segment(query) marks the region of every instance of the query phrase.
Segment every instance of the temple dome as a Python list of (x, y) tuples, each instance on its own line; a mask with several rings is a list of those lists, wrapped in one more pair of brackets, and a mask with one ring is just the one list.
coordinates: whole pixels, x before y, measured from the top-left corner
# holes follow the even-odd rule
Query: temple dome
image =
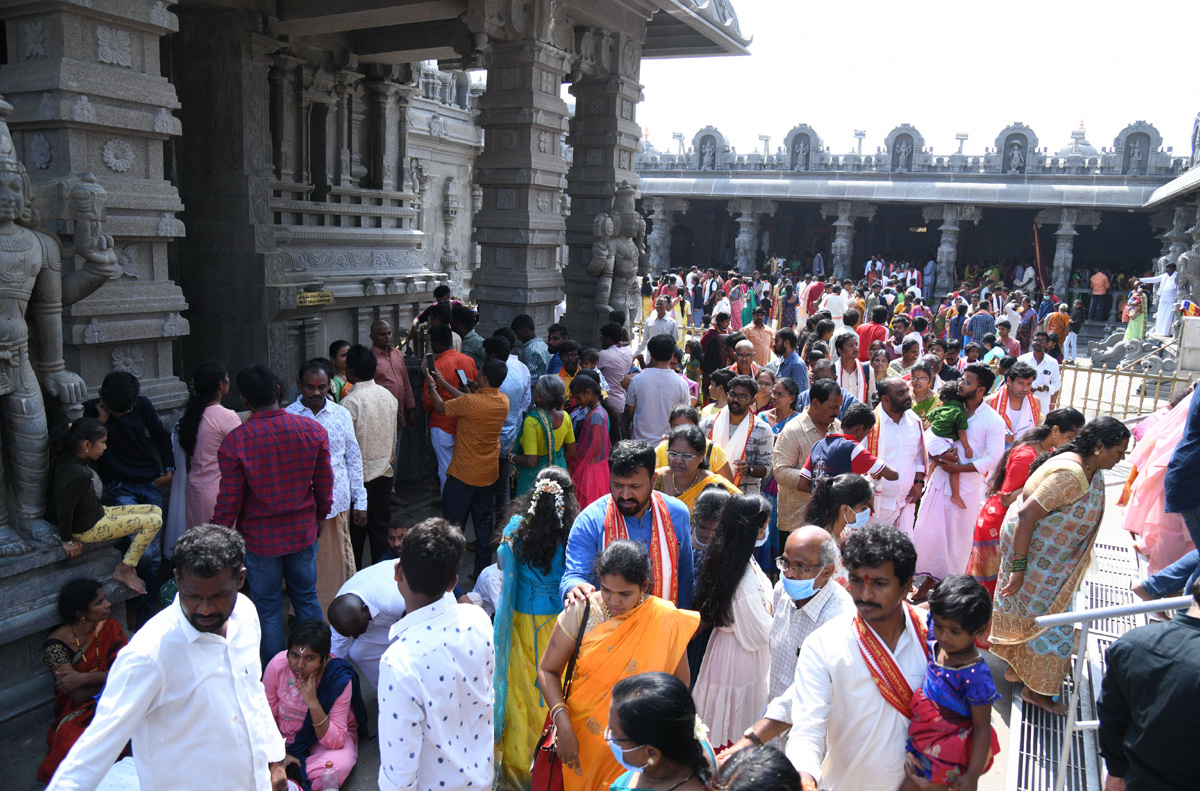
[(1076, 141), (1074, 138), (1070, 143), (1059, 149), (1056, 155), (1062, 157), (1071, 156), (1076, 154), (1087, 157), (1092, 156), (1099, 156), (1100, 152), (1087, 141), (1086, 138), (1082, 137)]

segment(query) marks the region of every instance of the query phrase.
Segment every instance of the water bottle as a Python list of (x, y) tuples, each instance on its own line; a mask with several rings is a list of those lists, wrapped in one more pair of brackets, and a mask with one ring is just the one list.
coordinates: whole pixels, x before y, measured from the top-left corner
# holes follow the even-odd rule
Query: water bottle
[(321, 784), (323, 791), (338, 791), (339, 785), (339, 772), (335, 769), (332, 761), (326, 761), (324, 769), (321, 776)]

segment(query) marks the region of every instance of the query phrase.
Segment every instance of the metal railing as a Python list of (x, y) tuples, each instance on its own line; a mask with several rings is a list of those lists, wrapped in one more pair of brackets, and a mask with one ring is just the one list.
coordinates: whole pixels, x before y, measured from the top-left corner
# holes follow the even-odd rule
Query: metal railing
[[(1063, 738), (1057, 766), (1054, 791), (1064, 791), (1068, 770), (1067, 765), (1073, 732), (1099, 728), (1099, 720), (1076, 721), (1076, 714), (1084, 668), (1087, 662), (1089, 631), (1093, 622), (1099, 620), (1139, 615), (1145, 613), (1183, 609), (1191, 606), (1193, 599), (1190, 595), (1125, 605), (1085, 610), (1077, 610), (1035, 618), (1035, 624), (1045, 629), (1072, 624), (1080, 624), (1081, 634), (1072, 673), (1066, 726), (1063, 731)], [(1093, 683), (1099, 683), (1099, 679), (1093, 679)]]
[(1057, 407), (1075, 407), (1089, 419), (1102, 415), (1110, 415), (1121, 420), (1154, 412), (1169, 401), (1176, 388), (1189, 386), (1193, 379), (1186, 374), (1150, 373), (1134, 371), (1063, 365), (1060, 372), (1062, 385), (1057, 400)]

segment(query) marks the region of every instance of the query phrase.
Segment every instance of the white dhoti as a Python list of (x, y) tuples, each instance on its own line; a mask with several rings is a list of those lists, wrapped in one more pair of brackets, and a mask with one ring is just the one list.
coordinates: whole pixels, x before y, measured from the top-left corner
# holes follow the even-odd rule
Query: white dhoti
[(939, 467), (932, 474), (927, 483), (914, 530), (914, 543), (917, 553), (916, 573), (940, 580), (952, 575), (966, 573), (974, 538), (974, 529), (983, 498), (983, 476), (978, 473), (960, 472), (960, 495), (967, 507), (962, 509), (950, 501), (951, 491), (949, 475)]
[(916, 512), (916, 506), (911, 503), (905, 504), (893, 504), (900, 506), (890, 508), (883, 506), (876, 507), (872, 516), (872, 521), (888, 524), (896, 527), (906, 534), (911, 540), (914, 536), (914, 531)]

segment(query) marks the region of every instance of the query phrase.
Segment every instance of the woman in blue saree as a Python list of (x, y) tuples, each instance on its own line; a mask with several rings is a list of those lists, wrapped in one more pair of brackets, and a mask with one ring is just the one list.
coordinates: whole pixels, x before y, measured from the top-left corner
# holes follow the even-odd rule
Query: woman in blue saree
[(494, 619), (496, 661), (494, 682), (495, 698), (494, 730), (498, 763), (504, 783), (512, 788), (529, 789), (532, 757), (549, 710), (536, 685), (536, 670), (563, 605), (558, 588), (565, 568), (565, 550), (569, 530), (579, 510), (570, 474), (560, 466), (541, 469), (530, 493), (514, 501), (509, 522), (504, 529), (498, 549), (499, 565), (503, 578), (500, 600)]

